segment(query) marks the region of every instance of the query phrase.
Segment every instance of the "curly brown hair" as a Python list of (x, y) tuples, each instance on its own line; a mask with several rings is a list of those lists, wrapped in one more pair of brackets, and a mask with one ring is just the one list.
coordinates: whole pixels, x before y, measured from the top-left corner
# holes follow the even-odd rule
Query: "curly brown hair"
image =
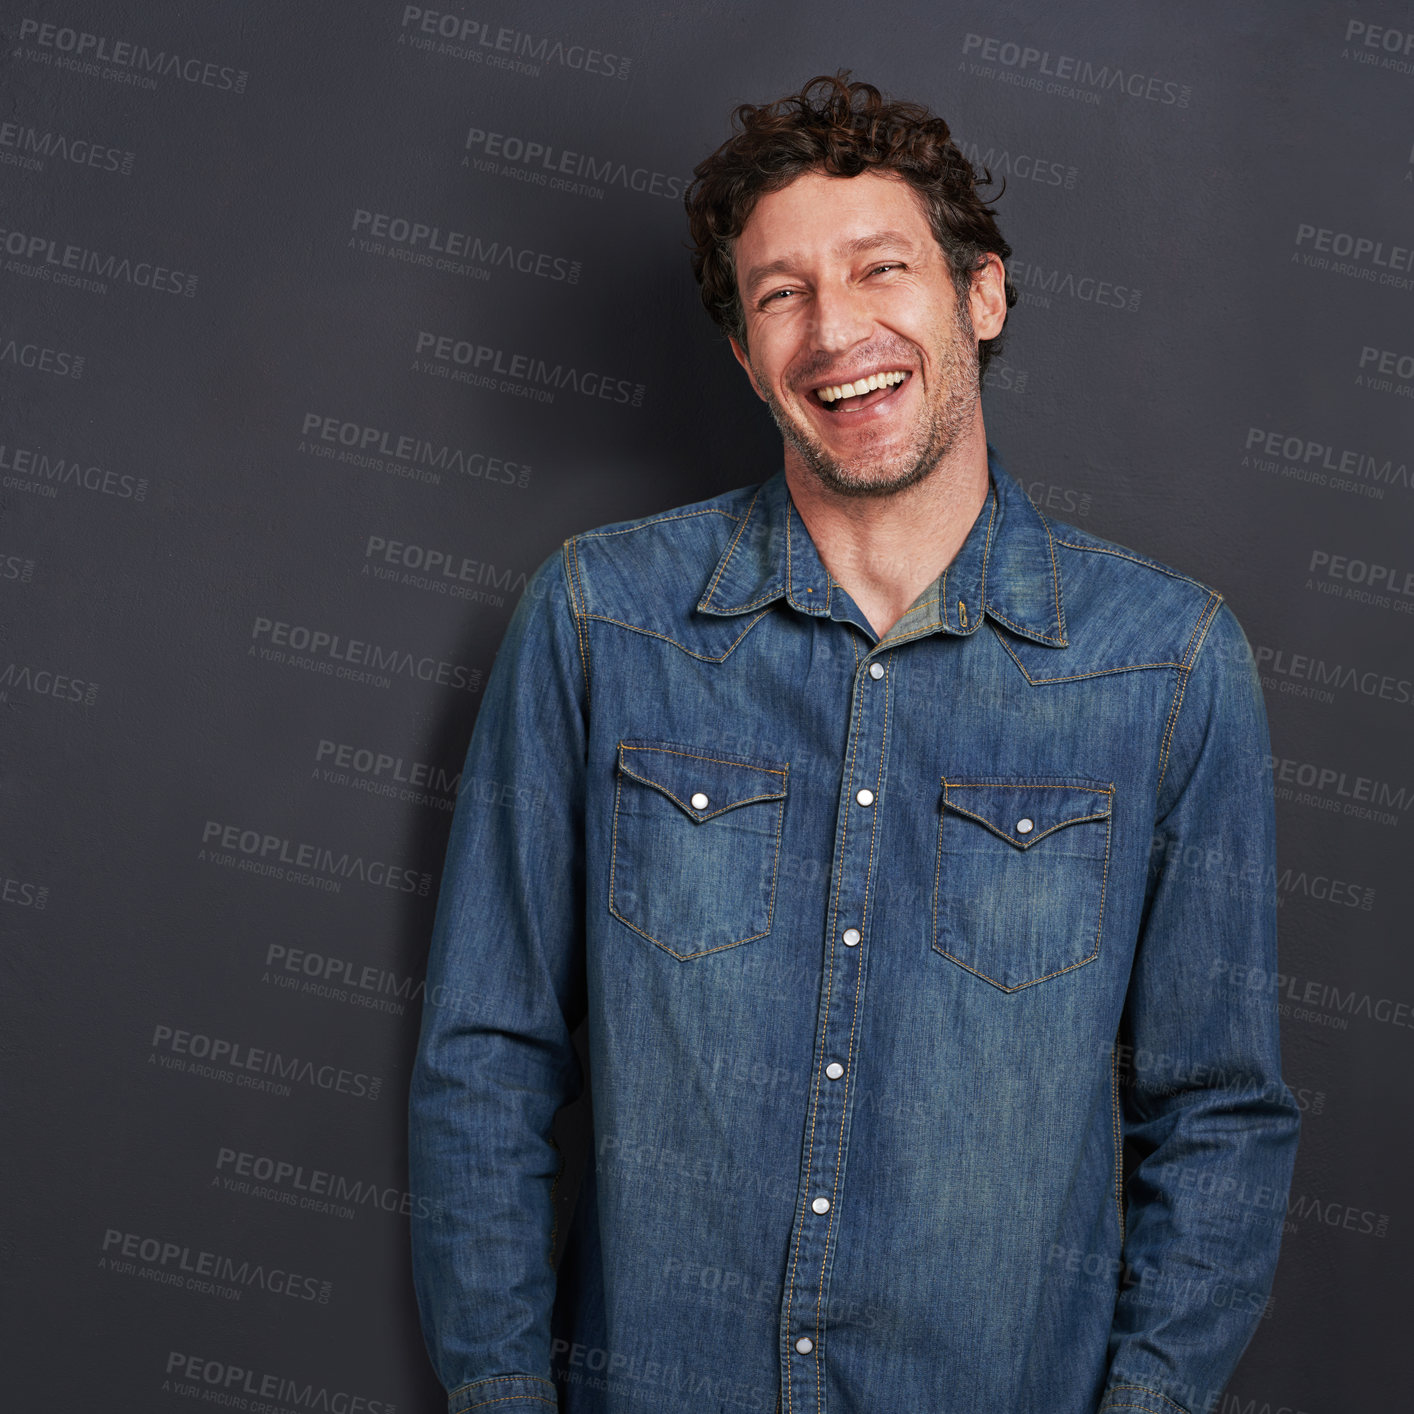
[[(810, 79), (799, 92), (765, 105), (741, 104), (732, 112), (733, 135), (697, 166), (684, 198), (693, 242), (692, 265), (704, 306), (720, 328), (746, 348), (744, 315), (736, 283), (734, 245), (760, 197), (782, 189), (808, 170), (850, 178), (872, 169), (898, 174), (919, 196), (934, 235), (945, 255), (959, 301), (967, 297), (972, 276), (988, 251), (1005, 261), (1012, 255), (977, 187), (992, 185), (990, 170), (977, 172), (952, 140), (947, 123), (921, 104), (885, 100), (872, 84), (849, 81), (849, 70)], [(979, 376), (1001, 347), (1001, 336), (979, 342)], [(1008, 310), (1017, 303), (1017, 291), (1008, 275), (1004, 287)]]

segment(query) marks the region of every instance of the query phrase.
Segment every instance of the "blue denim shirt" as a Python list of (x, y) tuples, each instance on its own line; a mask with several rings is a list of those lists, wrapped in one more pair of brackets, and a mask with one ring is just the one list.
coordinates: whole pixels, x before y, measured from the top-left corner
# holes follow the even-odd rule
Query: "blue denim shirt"
[[(1268, 994), (1239, 984), (1249, 969), (1276, 971), (1273, 814), (1264, 705), (1243, 632), (1219, 594), (1183, 574), (1040, 514), (992, 454), (989, 498), (951, 565), (881, 639), (822, 562), (779, 473), (757, 487), (572, 537), (536, 571), (498, 654), (471, 740), (443, 878), (411, 1097), (411, 1184), (439, 1217), (413, 1217), (413, 1265), (424, 1335), (453, 1410), (788, 1414), (1192, 1414), (1212, 1408), (1268, 1302), (1300, 1118), (1280, 1071), (1278, 1021)], [(586, 1015), (594, 1148), (558, 1272), (552, 1264), (558, 1154), (551, 1119), (584, 1083), (570, 1036)]]

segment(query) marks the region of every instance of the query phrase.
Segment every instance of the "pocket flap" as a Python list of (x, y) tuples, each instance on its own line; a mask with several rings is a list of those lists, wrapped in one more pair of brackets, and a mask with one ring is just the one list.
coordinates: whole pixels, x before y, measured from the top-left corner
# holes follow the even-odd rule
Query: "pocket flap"
[(969, 817), (1023, 851), (1055, 831), (1073, 823), (1106, 818), (1111, 814), (1113, 783), (1037, 778), (1033, 781), (966, 780), (956, 782), (943, 777), (943, 810)]
[(622, 739), (619, 744), (618, 765), (621, 772), (663, 793), (695, 821), (704, 821), (750, 802), (786, 797), (788, 766), (767, 765), (683, 744)]

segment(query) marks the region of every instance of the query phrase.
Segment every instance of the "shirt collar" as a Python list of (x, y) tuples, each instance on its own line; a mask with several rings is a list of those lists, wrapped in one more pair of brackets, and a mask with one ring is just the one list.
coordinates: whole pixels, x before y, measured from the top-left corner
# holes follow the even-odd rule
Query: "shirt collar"
[[(1003, 467), (995, 451), (988, 446), (990, 484), (987, 500), (954, 559), (890, 631), (889, 642), (934, 631), (965, 635), (976, 631), (984, 613), (1012, 632), (1050, 646), (1067, 647), (1060, 575), (1049, 524)], [(745, 614), (782, 597), (799, 612), (824, 617), (831, 612), (831, 579), (788, 491), (784, 471), (778, 471), (757, 489), (696, 606), (700, 612), (718, 615)]]

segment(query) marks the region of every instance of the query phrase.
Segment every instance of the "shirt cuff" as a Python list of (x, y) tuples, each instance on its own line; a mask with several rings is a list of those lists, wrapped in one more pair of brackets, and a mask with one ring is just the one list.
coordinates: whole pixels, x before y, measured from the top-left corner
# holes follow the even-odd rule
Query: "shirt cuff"
[(556, 1386), (550, 1380), (521, 1374), (485, 1378), (459, 1387), (449, 1394), (448, 1414), (512, 1414), (551, 1414), (559, 1408)]
[(1106, 1390), (1097, 1414), (1153, 1414), (1190, 1414), (1187, 1409), (1155, 1391), (1134, 1384), (1118, 1384)]

